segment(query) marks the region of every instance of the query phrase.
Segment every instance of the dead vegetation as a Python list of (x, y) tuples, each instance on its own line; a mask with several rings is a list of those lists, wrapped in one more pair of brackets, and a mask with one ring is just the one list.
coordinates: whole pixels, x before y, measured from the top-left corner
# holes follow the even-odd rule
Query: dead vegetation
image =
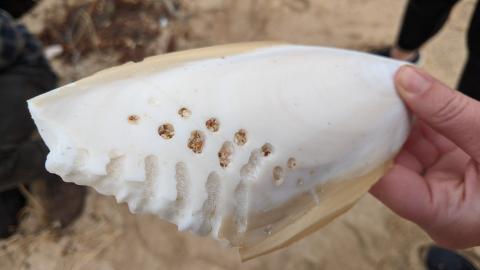
[(169, 35), (169, 25), (182, 18), (180, 2), (173, 0), (148, 0), (144, 1), (136, 0), (94, 0), (86, 3), (80, 2), (64, 2), (51, 8), (51, 12), (47, 12), (44, 23), (47, 27), (38, 35), (45, 45), (60, 45), (63, 49), (61, 57), (65, 62), (75, 63), (93, 53), (100, 54), (107, 52), (114, 52), (118, 54), (118, 62), (139, 61), (147, 56), (158, 53), (157, 42), (162, 36), (166, 36), (167, 42), (163, 52), (168, 52), (176, 50), (176, 39), (179, 35)]

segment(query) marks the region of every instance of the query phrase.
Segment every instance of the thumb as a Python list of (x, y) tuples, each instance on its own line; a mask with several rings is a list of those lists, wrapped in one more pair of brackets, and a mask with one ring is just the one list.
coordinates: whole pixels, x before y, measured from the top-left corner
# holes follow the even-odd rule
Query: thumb
[(448, 138), (478, 162), (480, 162), (480, 103), (458, 92), (451, 89), (425, 72), (412, 66), (403, 66), (397, 72), (395, 76), (395, 84), (400, 95), (406, 104), (415, 116), (427, 124), (442, 135)]

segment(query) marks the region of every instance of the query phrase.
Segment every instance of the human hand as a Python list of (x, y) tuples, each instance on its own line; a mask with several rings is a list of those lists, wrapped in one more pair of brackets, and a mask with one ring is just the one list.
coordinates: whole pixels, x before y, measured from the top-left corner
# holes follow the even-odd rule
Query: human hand
[(419, 225), (439, 244), (448, 248), (464, 248), (480, 245), (480, 103), (458, 92), (452, 90), (423, 71), (411, 66), (404, 66), (396, 73), (395, 82), (398, 92), (407, 106), (417, 118), (409, 138), (395, 160), (394, 167), (369, 191), (377, 198), (399, 215)]

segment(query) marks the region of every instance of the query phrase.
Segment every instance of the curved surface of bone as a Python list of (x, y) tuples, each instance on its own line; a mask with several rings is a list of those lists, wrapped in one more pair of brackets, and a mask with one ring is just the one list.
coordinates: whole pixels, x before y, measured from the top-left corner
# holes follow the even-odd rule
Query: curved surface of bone
[(93, 187), (100, 193), (114, 196), (118, 202), (126, 202), (132, 212), (150, 213), (177, 225), (180, 230), (188, 230), (200, 235), (210, 236), (240, 248), (242, 259), (249, 259), (287, 245), (311, 233), (351, 207), (388, 168), (389, 163), (407, 138), (410, 124), (409, 116), (393, 85), (393, 74), (404, 63), (356, 52), (320, 47), (266, 43), (244, 43), (193, 50), (152, 57), (138, 63), (131, 63), (105, 70), (85, 79), (64, 86), (29, 100), (29, 108), (42, 137), (50, 149), (46, 164), (48, 171), (59, 175), (66, 181)]

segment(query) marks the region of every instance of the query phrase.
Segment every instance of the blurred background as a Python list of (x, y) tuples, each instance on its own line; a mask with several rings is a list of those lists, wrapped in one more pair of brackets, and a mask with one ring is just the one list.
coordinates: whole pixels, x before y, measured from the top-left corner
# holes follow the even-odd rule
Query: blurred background
[[(43, 42), (45, 53), (62, 85), (89, 75), (104, 68), (130, 61), (139, 61), (148, 56), (199, 47), (233, 42), (267, 40), (345, 48), (365, 51), (391, 45), (395, 40), (405, 5), (407, 0), (135, 0), (42, 0), (19, 20)], [(83, 212), (68, 227), (59, 227), (54, 220), (43, 218), (48, 213), (34, 189), (22, 189), (27, 202), (20, 216), (20, 224), (15, 234), (0, 241), (0, 270), (21, 269), (76, 269), (124, 270), (129, 269), (358, 269), (423, 269), (423, 259), (426, 247), (431, 244), (429, 238), (413, 224), (399, 218), (368, 194), (348, 213), (314, 234), (287, 248), (241, 264), (236, 250), (223, 247), (213, 240), (194, 236), (189, 233), (179, 233), (174, 226), (151, 216), (130, 214), (125, 204), (116, 204), (113, 198), (99, 195), (92, 190), (88, 191)], [(475, 0), (463, 0), (456, 6), (445, 27), (422, 51), (424, 68), (454, 88), (466, 55), (465, 34), (471, 13), (475, 5)], [(480, 268), (480, 248), (461, 252)]]

